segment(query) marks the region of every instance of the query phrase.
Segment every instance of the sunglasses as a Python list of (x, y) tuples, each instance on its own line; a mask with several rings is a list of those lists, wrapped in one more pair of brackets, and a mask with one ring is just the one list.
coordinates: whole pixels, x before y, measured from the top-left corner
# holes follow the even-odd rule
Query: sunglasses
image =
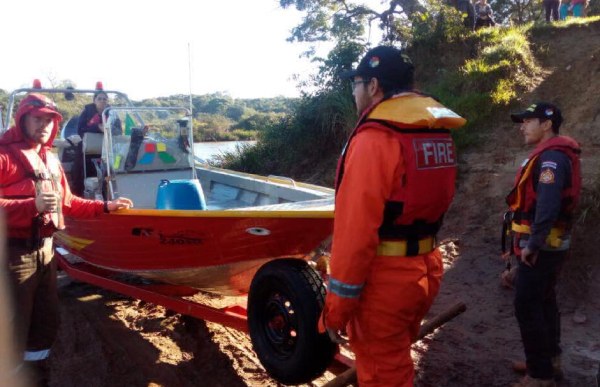
[(25, 106), (32, 106), (38, 108), (48, 108), (55, 111), (58, 111), (57, 106), (54, 102), (50, 101), (45, 101), (39, 100), (35, 99), (37, 100), (32, 100), (27, 102)]
[(352, 81), (351, 83), (352, 91), (354, 92), (358, 86), (359, 84), (363, 84), (368, 83), (372, 80), (370, 79), (362, 79), (364, 80), (360, 80)]

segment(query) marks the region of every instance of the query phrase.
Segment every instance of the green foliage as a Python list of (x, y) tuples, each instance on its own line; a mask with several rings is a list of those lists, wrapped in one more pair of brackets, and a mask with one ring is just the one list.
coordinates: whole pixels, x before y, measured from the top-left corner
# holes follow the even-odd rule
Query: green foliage
[(529, 41), (526, 35), (529, 27), (479, 29), (475, 40), (471, 40), (470, 44), (475, 44), (476, 53), (472, 59), (466, 60), (462, 66), (444, 73), (440, 76), (430, 80), (426, 84), (426, 90), (437, 96), (444, 104), (468, 119), (466, 126), (454, 132), (454, 138), (459, 148), (475, 144), (484, 131), (482, 130), (494, 115), (515, 101), (518, 89), (527, 87), (540, 71), (530, 50)]
[(243, 116), (234, 126), (234, 128), (243, 130), (248, 131), (254, 131), (259, 132), (268, 127), (278, 122), (287, 115), (286, 114), (280, 113), (261, 113), (253, 110)]
[(375, 24), (384, 34), (384, 40), (390, 43), (397, 41), (402, 29), (407, 26), (409, 20), (418, 12), (425, 13), (425, 7), (417, 0), (394, 0), (380, 1), (385, 8), (382, 12), (361, 2), (343, 0), (280, 0), (280, 5), (284, 8), (294, 7), (305, 14), (301, 23), (293, 29), (289, 41), (308, 42), (326, 41), (345, 42), (364, 42), (364, 33)]
[(217, 160), (217, 164), (224, 167), (241, 171), (263, 174), (281, 174), (305, 181), (310, 181), (329, 185), (333, 184), (333, 170), (338, 156), (356, 119), (354, 104), (347, 86), (345, 89), (334, 90), (328, 89), (311, 96), (306, 96), (300, 102), (293, 116), (287, 116), (279, 122), (267, 127), (261, 134), (256, 146), (241, 149), (237, 152), (228, 153)]
[(260, 133), (260, 131), (256, 130), (250, 130), (236, 129), (231, 132), (237, 140), (241, 140), (243, 141), (250, 140), (254, 140), (258, 138)]
[(310, 78), (310, 85), (314, 87), (323, 88), (342, 88), (345, 81), (339, 78), (340, 72), (351, 70), (354, 63), (356, 63), (361, 55), (366, 51), (366, 47), (362, 44), (356, 42), (342, 41), (337, 44), (328, 54), (326, 58), (315, 57), (313, 60), (321, 63), (318, 73)]
[(412, 19), (412, 26), (409, 34), (413, 46), (417, 45), (427, 49), (434, 50), (464, 37), (466, 30), (463, 26), (462, 22), (464, 15), (460, 13), (457, 9), (450, 7), (438, 0), (426, 0), (426, 11), (416, 13)]

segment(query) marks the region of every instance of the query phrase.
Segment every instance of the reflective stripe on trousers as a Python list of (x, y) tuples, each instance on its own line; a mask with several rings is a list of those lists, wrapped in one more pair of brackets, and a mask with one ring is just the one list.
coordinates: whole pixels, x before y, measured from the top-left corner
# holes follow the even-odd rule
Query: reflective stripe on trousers
[(25, 351), (24, 353), (23, 360), (26, 361), (37, 361), (44, 360), (48, 358), (50, 354), (51, 349), (44, 349), (46, 350), (34, 351)]

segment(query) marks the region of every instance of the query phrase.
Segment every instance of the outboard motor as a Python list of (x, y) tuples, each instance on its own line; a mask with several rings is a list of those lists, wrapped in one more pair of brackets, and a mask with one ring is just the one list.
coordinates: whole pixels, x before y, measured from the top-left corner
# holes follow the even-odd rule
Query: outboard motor
[(202, 188), (198, 180), (161, 180), (158, 190), (156, 204), (156, 209), (175, 210), (206, 210), (206, 204)]

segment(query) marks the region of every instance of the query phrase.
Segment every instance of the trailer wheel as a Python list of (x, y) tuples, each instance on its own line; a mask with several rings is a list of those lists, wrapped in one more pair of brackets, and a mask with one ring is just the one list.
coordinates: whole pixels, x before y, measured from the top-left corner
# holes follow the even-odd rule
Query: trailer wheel
[(248, 301), (248, 319), (249, 331), (254, 349), (267, 372), (278, 382), (288, 385), (307, 383), (322, 375), (330, 364), (336, 354), (337, 346), (331, 342), (327, 334), (319, 334), (317, 327), (318, 320), (325, 301), (326, 290), (320, 275), (303, 260), (295, 259), (282, 259), (269, 262), (261, 267), (254, 277), (250, 289)]

